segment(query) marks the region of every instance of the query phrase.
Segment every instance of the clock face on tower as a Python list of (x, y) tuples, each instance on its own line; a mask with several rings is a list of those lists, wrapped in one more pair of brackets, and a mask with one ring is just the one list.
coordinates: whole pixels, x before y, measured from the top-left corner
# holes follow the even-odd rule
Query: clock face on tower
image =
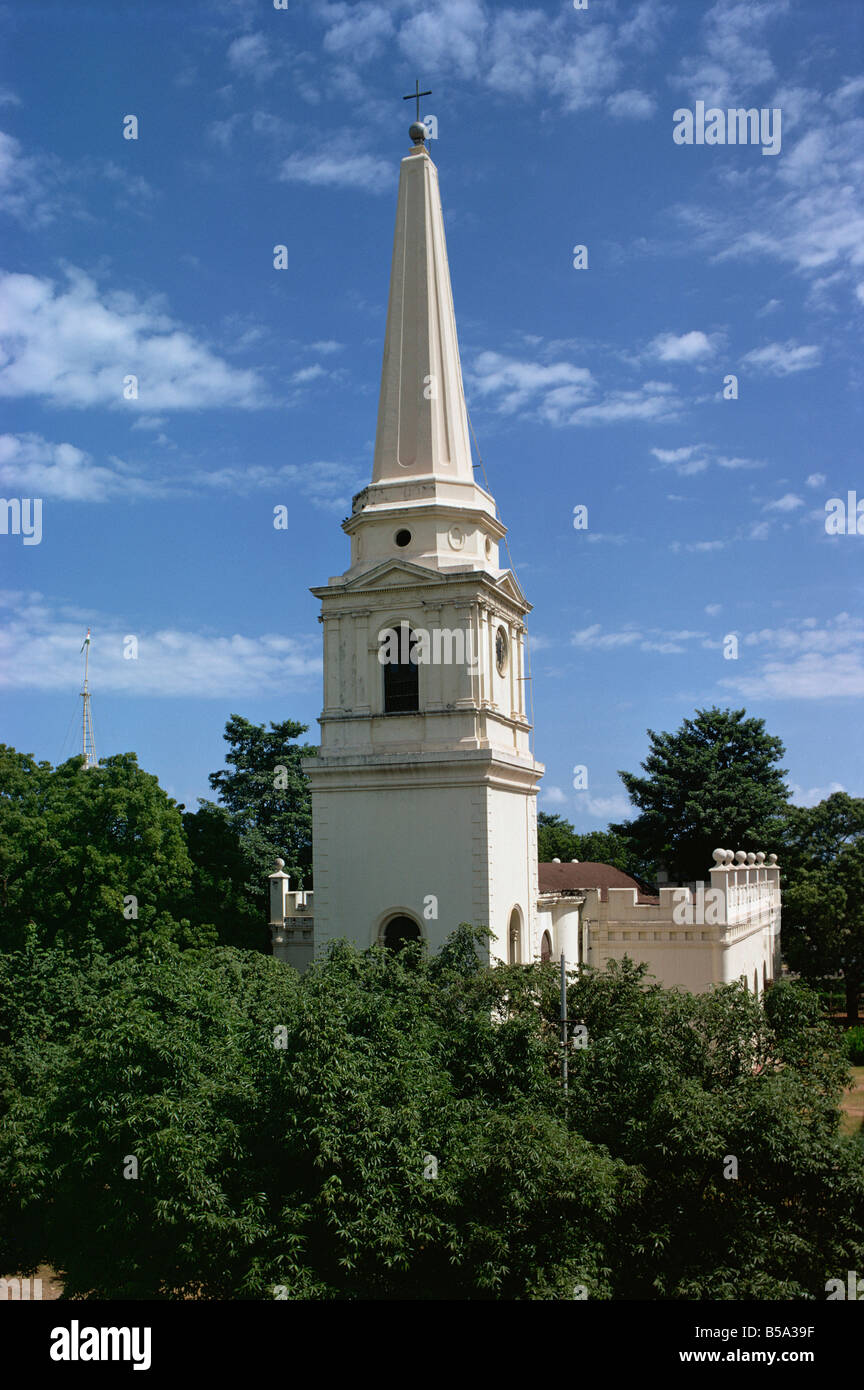
[(499, 674), (503, 676), (506, 670), (508, 653), (508, 643), (507, 636), (503, 628), (499, 627), (496, 632), (495, 645), (496, 664)]

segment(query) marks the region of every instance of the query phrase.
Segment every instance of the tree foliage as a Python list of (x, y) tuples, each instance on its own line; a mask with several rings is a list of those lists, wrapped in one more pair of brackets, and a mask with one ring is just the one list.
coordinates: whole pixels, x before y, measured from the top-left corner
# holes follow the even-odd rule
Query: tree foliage
[(846, 985), (847, 1016), (851, 1023), (858, 1018), (858, 1002), (864, 980), (864, 800), (838, 791), (812, 808), (789, 807), (781, 865), (787, 878), (783, 895), (783, 950), (790, 967), (810, 980), (840, 974)]
[[(272, 871), (274, 858), (281, 857), (295, 887), (311, 886), (312, 846), (312, 816), (308, 777), (302, 772), (301, 759), (317, 755), (317, 746), (294, 743), (309, 727), (291, 720), (257, 726), (239, 715), (232, 715), (226, 724), (224, 737), (230, 748), (226, 758), (229, 767), (210, 775), (209, 782), (228, 814), (230, 827), (237, 841), (247, 877), (245, 891), (262, 912), (266, 901), (266, 876)], [(202, 800), (197, 816), (208, 818), (212, 825), (215, 805)]]
[(40, 941), (79, 948), (96, 939), (108, 950), (139, 949), (146, 943), (192, 942), (190, 923), (181, 916), (193, 872), (186, 848), (180, 810), (152, 776), (140, 769), (132, 752), (107, 758), (97, 767), (86, 768), (80, 755), (55, 768), (0, 744), (0, 950), (22, 947), (32, 926)]
[(556, 858), (566, 863), (576, 859), (582, 862), (596, 862), (612, 865), (627, 873), (638, 873), (640, 866), (638, 859), (624, 837), (609, 830), (576, 833), (572, 824), (559, 815), (541, 812), (538, 816), (538, 857), (541, 862), (550, 862)]
[(619, 772), (628, 794), (642, 815), (609, 829), (629, 842), (646, 877), (655, 877), (658, 866), (664, 866), (672, 882), (685, 883), (705, 879), (712, 865), (712, 852), (715, 847), (760, 851), (779, 843), (786, 803), (785, 771), (778, 766), (786, 752), (780, 739), (767, 733), (763, 720), (746, 716), (746, 711), (714, 708), (699, 710), (673, 734), (648, 731), (651, 751), (641, 765), (646, 777)]
[[(6, 1230), (5, 1267), (28, 1269), (45, 1259), (63, 1272), (68, 1293), (77, 1296), (271, 1298), (281, 1287), (291, 1299), (571, 1299), (578, 1285), (592, 1298), (822, 1298), (826, 1279), (864, 1264), (864, 1169), (860, 1144), (837, 1136), (837, 1103), (845, 1066), (812, 998), (802, 987), (777, 986), (762, 1006), (737, 985), (697, 997), (646, 985), (643, 969), (627, 961), (603, 974), (587, 971), (570, 989), (571, 1020), (587, 1027), (587, 1047), (572, 1049), (568, 1101), (560, 1084), (556, 970), (548, 965), (486, 969), (479, 963), (479, 930), (463, 926), (432, 961), (416, 946), (359, 953), (340, 942), (302, 977), (269, 957), (225, 948), (82, 962), (41, 946), (0, 958), (3, 1138), (0, 1144), (0, 1229)], [(738, 1179), (723, 1177), (727, 1155), (737, 1156)], [(138, 1178), (123, 1177), (130, 1155), (138, 1159)]]

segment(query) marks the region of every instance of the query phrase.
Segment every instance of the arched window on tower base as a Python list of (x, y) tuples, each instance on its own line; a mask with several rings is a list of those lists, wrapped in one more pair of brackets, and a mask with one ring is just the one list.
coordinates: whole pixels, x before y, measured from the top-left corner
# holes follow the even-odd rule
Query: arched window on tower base
[(521, 915), (518, 908), (514, 908), (510, 916), (508, 932), (508, 964), (521, 963), (522, 957), (521, 924)]
[(419, 942), (422, 938), (421, 930), (414, 920), (405, 915), (396, 915), (387, 921), (381, 933), (381, 942), (387, 949), (399, 953), (408, 943)]

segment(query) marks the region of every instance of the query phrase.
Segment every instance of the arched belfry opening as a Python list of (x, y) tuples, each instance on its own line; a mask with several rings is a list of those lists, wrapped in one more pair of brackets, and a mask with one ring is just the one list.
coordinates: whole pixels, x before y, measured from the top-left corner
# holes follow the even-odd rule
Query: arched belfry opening
[(552, 944), (550, 935), (548, 931), (544, 931), (541, 940), (541, 962), (549, 962), (552, 958)]
[(381, 933), (381, 942), (388, 949), (398, 953), (407, 944), (420, 941), (422, 936), (419, 926), (413, 919), (403, 914), (394, 916), (385, 923)]
[[(384, 698), (384, 713), (406, 713), (419, 711), (419, 665), (416, 659), (415, 635), (407, 622), (402, 622), (396, 631), (398, 636), (398, 649), (391, 652), (393, 656), (398, 656), (398, 660), (387, 660), (383, 666)], [(391, 648), (397, 648), (395, 641)]]
[(522, 933), (521, 914), (518, 908), (514, 908), (510, 916), (508, 932), (508, 964), (520, 963), (522, 958)]

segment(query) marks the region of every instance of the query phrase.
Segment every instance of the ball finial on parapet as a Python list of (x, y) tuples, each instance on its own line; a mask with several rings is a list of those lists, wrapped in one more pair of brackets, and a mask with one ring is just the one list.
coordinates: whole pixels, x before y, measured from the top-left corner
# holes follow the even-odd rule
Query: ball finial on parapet
[(415, 146), (424, 145), (427, 133), (426, 127), (420, 122), (413, 122), (409, 128), (409, 134)]
[(711, 853), (717, 867), (720, 867), (725, 862), (726, 856), (726, 850), (718, 848)]

